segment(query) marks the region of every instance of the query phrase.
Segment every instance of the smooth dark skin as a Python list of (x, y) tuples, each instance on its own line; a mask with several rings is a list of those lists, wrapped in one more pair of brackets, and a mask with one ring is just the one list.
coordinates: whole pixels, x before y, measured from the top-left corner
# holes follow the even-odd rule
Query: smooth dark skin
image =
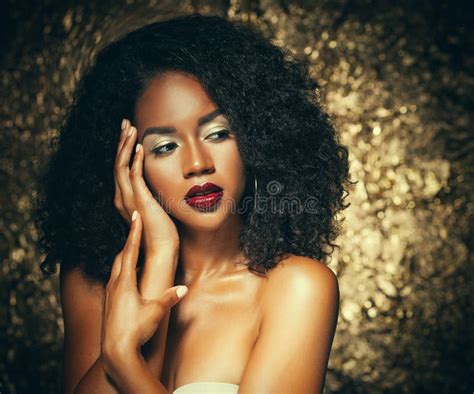
[[(115, 349), (108, 347), (102, 356), (101, 330), (108, 332), (109, 343), (118, 343), (116, 331), (103, 322), (105, 290), (101, 285), (88, 284), (78, 270), (61, 274), (61, 291), (65, 328), (65, 392), (133, 392), (132, 387), (139, 387), (141, 392), (167, 393), (185, 384), (200, 381), (228, 382), (240, 385), (239, 393), (307, 393), (322, 392), (327, 364), (337, 322), (339, 295), (337, 279), (331, 270), (320, 262), (304, 257), (290, 255), (269, 272), (266, 278), (255, 275), (238, 262), (244, 261), (237, 244), (242, 221), (236, 212), (231, 212), (229, 205), (221, 204), (213, 213), (200, 213), (185, 204), (178, 205), (191, 186), (208, 181), (224, 188), (224, 198), (239, 200), (244, 193), (245, 175), (236, 140), (224, 116), (220, 115), (202, 126), (198, 126), (198, 119), (218, 109), (199, 82), (192, 75), (169, 73), (152, 82), (137, 103), (135, 114), (136, 131), (128, 138), (123, 134), (119, 144), (116, 169), (116, 207), (130, 223), (132, 211), (137, 209), (143, 222), (142, 246), (145, 250), (145, 267), (138, 275), (140, 295), (145, 299), (157, 299), (173, 285), (186, 285), (190, 291), (161, 320), (154, 336), (140, 352), (140, 345), (125, 324), (119, 337), (131, 338), (120, 342)], [(164, 135), (149, 134), (141, 141), (146, 129), (160, 126), (176, 127), (176, 133)], [(177, 221), (178, 229), (163, 210), (154, 209), (150, 197), (151, 192)], [(131, 153), (138, 142), (144, 147), (136, 156), (131, 170), (127, 168)], [(168, 144), (169, 152), (155, 157), (152, 149)], [(122, 251), (132, 256), (128, 264), (134, 265), (130, 244)], [(106, 312), (109, 317), (121, 312), (111, 307)], [(229, 136), (212, 134), (225, 129), (230, 131)], [(125, 134), (132, 127), (127, 120)]]

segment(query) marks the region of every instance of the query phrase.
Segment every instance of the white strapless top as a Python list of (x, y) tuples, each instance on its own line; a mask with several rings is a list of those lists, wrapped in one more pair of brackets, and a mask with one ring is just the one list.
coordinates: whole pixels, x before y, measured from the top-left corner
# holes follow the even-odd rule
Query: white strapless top
[(173, 391), (173, 394), (205, 394), (209, 393), (220, 394), (234, 394), (238, 393), (239, 385), (229, 383), (219, 382), (193, 382), (179, 387)]

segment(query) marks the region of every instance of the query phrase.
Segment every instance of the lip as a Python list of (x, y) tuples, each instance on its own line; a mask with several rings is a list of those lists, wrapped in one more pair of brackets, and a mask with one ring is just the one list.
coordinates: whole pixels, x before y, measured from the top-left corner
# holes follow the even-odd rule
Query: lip
[[(200, 185), (195, 185), (189, 189), (185, 197), (185, 199), (189, 199), (197, 197), (196, 194), (201, 193), (208, 193), (212, 192), (217, 193), (222, 192), (223, 189), (219, 186), (210, 182), (205, 182), (204, 184)], [(204, 196), (198, 196), (201, 197), (206, 197)]]
[(201, 211), (208, 211), (215, 207), (219, 202), (222, 198), (223, 194), (223, 190), (218, 192), (214, 192), (205, 195), (192, 197), (185, 197), (185, 201), (188, 205)]
[[(223, 189), (219, 186), (210, 182), (207, 182), (201, 185), (194, 185), (188, 192), (185, 197), (185, 202), (190, 206), (200, 211), (209, 211), (213, 209), (223, 197)], [(203, 195), (195, 195), (198, 193), (207, 193)]]

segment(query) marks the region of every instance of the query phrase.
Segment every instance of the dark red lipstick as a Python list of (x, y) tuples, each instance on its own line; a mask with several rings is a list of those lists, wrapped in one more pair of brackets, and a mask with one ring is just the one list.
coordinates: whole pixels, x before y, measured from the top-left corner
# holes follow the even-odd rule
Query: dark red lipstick
[(187, 193), (185, 198), (186, 203), (192, 207), (201, 210), (207, 210), (215, 206), (221, 199), (223, 195), (223, 189), (219, 186), (209, 182), (207, 182), (202, 185), (196, 185), (191, 188)]

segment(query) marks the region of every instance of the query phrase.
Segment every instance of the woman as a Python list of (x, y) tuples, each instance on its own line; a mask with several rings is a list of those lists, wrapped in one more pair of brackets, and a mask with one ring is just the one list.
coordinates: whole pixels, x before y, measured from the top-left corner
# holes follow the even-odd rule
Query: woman
[(334, 215), (346, 207), (342, 202), (349, 183), (347, 149), (339, 144), (328, 117), (320, 108), (315, 97), (316, 84), (309, 78), (307, 69), (253, 31), (218, 17), (195, 14), (145, 26), (106, 47), (80, 82), (72, 108), (61, 132), (57, 149), (44, 180), (46, 188), (40, 219), (44, 235), (41, 242), (47, 254), (41, 268), (48, 275), (60, 261), (61, 296), (65, 327), (64, 360), (64, 392), (145, 392), (162, 393), (223, 392), (256, 393), (321, 392), (337, 320), (339, 296), (336, 276), (322, 261), (331, 255), (339, 228)]

